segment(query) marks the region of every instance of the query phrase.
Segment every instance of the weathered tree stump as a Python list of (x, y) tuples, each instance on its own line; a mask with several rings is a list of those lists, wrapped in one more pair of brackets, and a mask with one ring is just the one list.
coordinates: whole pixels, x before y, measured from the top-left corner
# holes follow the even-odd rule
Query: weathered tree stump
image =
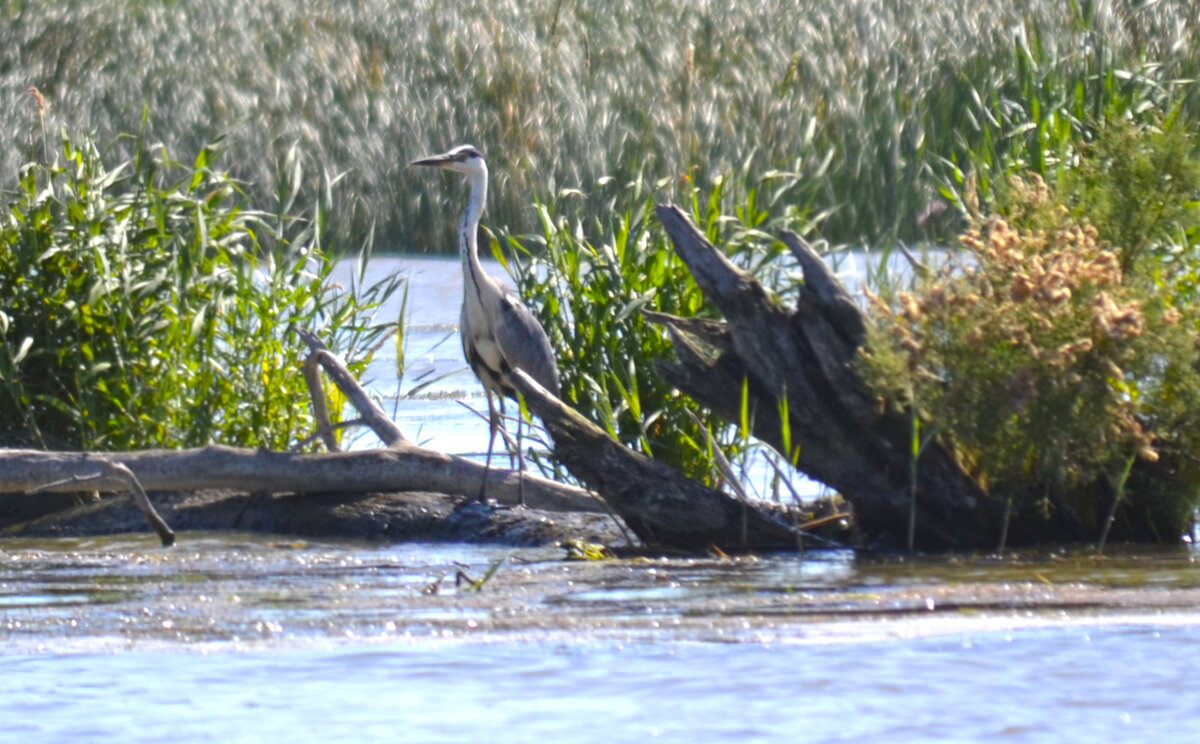
[[(659, 364), (659, 372), (676, 387), (730, 421), (738, 421), (744, 381), (749, 381), (754, 434), (783, 452), (782, 399), (786, 397), (791, 443), (799, 445), (798, 470), (838, 491), (854, 508), (856, 524), (868, 542), (897, 548), (905, 545), (911, 517), (916, 549), (994, 549), (1008, 517), (1003, 501), (986, 493), (936, 441), (923, 448), (913, 469), (913, 428), (911, 418), (884, 410), (855, 370), (855, 357), (864, 339), (865, 319), (858, 305), (820, 257), (798, 236), (787, 232), (782, 237), (803, 270), (804, 280), (794, 307), (788, 308), (747, 273), (732, 264), (673, 206), (659, 206), (656, 214), (708, 300), (723, 314), (724, 322), (699, 325), (693, 320), (651, 315), (650, 319), (666, 325), (674, 341), (677, 361)], [(1083, 538), (1066, 514), (1050, 521), (1014, 519), (1009, 534), (1009, 543)]]

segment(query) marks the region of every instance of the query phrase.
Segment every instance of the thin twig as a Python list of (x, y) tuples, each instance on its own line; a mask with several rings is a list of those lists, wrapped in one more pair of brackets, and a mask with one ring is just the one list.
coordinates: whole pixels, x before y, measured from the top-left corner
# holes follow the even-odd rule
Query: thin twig
[(1136, 459), (1138, 455), (1134, 454), (1129, 457), (1116, 485), (1113, 501), (1104, 523), (1096, 548), (1097, 555), (1103, 553), (1110, 530), (1115, 520), (1116, 512), (1125, 494), (1125, 487)]
[(320, 376), (320, 359), (315, 349), (306, 359), (303, 364), (304, 377), (310, 392), (313, 414), (317, 427), (316, 435), (322, 439), (328, 451), (333, 452), (340, 452), (340, 446), (335, 432), (332, 426), (326, 397)]
[(349, 371), (342, 360), (332, 353), (320, 338), (310, 331), (293, 325), (291, 329), (309, 346), (311, 354), (305, 365), (319, 363), (331, 380), (339, 387), (367, 424), (388, 447), (396, 448), (411, 444), (400, 429), (384, 412), (375, 400), (371, 398)]
[[(319, 427), (318, 431), (311, 434), (298, 440), (288, 451), (299, 452), (305, 451), (306, 447), (317, 439), (323, 437), (324, 433)], [(350, 428), (365, 426), (369, 428), (369, 424), (364, 418), (356, 418), (339, 422), (331, 425), (328, 429), (332, 432)]]
[(30, 489), (25, 493), (32, 494), (48, 490), (72, 483), (88, 483), (99, 480), (101, 485), (108, 488), (119, 487), (132, 493), (136, 502), (144, 517), (158, 535), (164, 547), (172, 546), (176, 539), (175, 534), (153, 507), (145, 491), (133, 472), (121, 463), (103, 461), (96, 463), (102, 468), (100, 472), (85, 476), (75, 475)]

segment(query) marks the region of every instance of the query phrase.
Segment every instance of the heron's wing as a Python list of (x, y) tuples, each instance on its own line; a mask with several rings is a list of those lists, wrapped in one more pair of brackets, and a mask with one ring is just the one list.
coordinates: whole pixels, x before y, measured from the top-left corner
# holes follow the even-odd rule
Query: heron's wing
[[(487, 328), (481, 323), (477, 324), (471, 321), (465, 301), (460, 314), (459, 333), (464, 356), (472, 372), (487, 391), (503, 396), (507, 394), (506, 383), (501, 380), (502, 372), (502, 360), (494, 342), (486, 335)], [(481, 328), (484, 335), (480, 336)]]
[(508, 367), (521, 369), (556, 397), (560, 397), (560, 385), (554, 353), (547, 335), (532, 313), (512, 291), (502, 291), (499, 314), (495, 321), (495, 332), (496, 338)]

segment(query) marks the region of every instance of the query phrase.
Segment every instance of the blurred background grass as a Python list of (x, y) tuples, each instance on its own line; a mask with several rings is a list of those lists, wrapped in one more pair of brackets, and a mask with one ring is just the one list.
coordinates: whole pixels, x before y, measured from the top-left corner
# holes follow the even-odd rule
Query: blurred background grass
[[(118, 134), (138, 131), (144, 107), (150, 111), (150, 138), (181, 154), (199, 151), (216, 136), (227, 135), (226, 167), (261, 197), (290, 191), (284, 162), (294, 145), (311, 180), (299, 186), (313, 202), (336, 174), (346, 173), (329, 226), (333, 245), (358, 246), (374, 225), (379, 249), (451, 252), (458, 193), (418, 183), (405, 166), (410, 159), (467, 140), (482, 147), (495, 173), (487, 223), (514, 234), (538, 230), (533, 198), (552, 201), (563, 188), (588, 188), (605, 177), (661, 183), (662, 198), (689, 199), (692, 184), (705, 186), (720, 174), (784, 169), (806, 176), (813, 213), (829, 212), (820, 230), (832, 243), (860, 244), (923, 237), (931, 209), (971, 158), (984, 160), (1022, 146), (1026, 123), (1040, 120), (1028, 102), (1073, 96), (1075, 84), (1110, 88), (1147, 78), (1196, 117), (1196, 87), (1164, 82), (1197, 77), (1199, 29), (1191, 0), (1135, 2), (876, 0), (766, 2), (623, 0), (603, 4), (581, 0), (352, 1), (236, 0), (202, 3), (133, 0), (0, 0), (0, 173), (13, 174), (34, 157), (38, 116), (29, 85), (45, 93), (49, 128), (91, 131), (95, 142), (134, 148)], [(607, 204), (586, 205), (601, 216)]]

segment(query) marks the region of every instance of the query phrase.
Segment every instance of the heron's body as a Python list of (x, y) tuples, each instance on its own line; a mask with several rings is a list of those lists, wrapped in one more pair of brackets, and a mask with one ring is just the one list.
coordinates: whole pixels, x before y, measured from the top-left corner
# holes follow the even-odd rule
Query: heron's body
[(517, 399), (517, 392), (509, 380), (514, 368), (522, 370), (556, 397), (560, 397), (560, 385), (553, 351), (546, 333), (533, 315), (514, 293), (509, 292), (484, 272), (478, 255), (477, 238), (479, 223), (486, 202), (488, 173), (484, 159), (474, 147), (465, 144), (440, 155), (413, 161), (413, 165), (434, 166), (462, 173), (468, 177), (470, 192), (460, 228), (459, 243), (464, 279), (464, 296), (460, 316), (460, 331), (465, 359), (484, 388), (488, 398), (490, 435), (487, 460), (489, 468), (494, 437), (499, 422), (493, 403), (492, 394), (500, 396), (500, 408), (503, 413), (505, 398)]

